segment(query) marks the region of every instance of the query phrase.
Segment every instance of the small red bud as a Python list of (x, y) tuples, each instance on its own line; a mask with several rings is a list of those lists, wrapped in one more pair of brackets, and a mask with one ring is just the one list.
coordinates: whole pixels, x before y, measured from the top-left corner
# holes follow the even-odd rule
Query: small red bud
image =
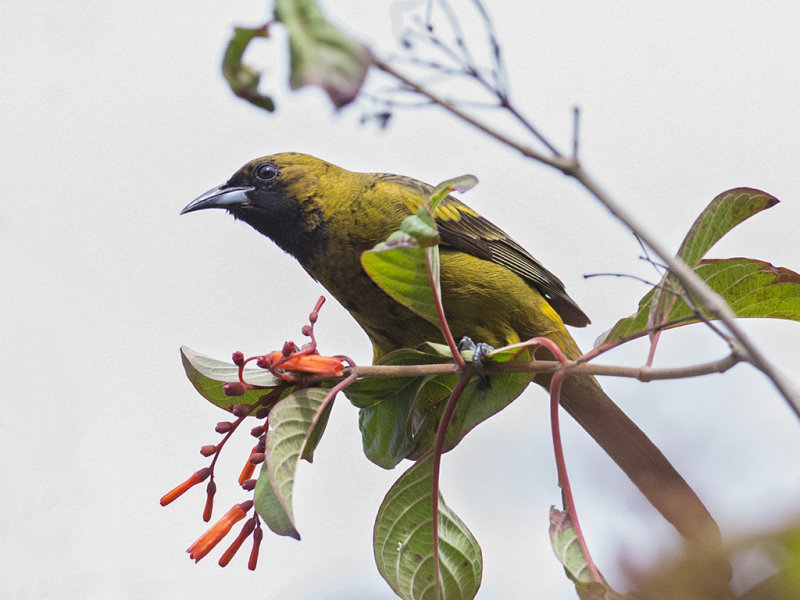
[(282, 354), (285, 358), (295, 352), (297, 348), (294, 342), (288, 341), (284, 343), (282, 350)]
[(252, 409), (252, 405), (244, 404), (238, 404), (231, 407), (231, 410), (234, 415), (241, 418), (249, 415)]
[(238, 351), (237, 351), (232, 354), (232, 359), (233, 363), (237, 366), (242, 366), (244, 363), (244, 356), (242, 352)]
[(250, 433), (252, 437), (256, 437), (257, 438), (264, 434), (265, 430), (264, 431), (264, 427), (259, 425), (259, 426), (252, 428)]
[(255, 417), (258, 419), (265, 419), (268, 417), (270, 409), (266, 407), (263, 406), (256, 410)]
[(301, 330), (301, 332), (304, 336), (308, 336), (310, 337), (312, 335), (313, 331), (312, 327), (309, 325), (304, 325)]
[(309, 320), (312, 325), (317, 321), (319, 311), (323, 305), (325, 301), (325, 296), (320, 296), (313, 310), (309, 315)]
[(269, 369), (271, 365), (271, 359), (269, 355), (262, 355), (257, 358), (256, 363), (259, 368), (265, 369)]
[(215, 432), (222, 434), (226, 433), (231, 430), (232, 426), (232, 423), (228, 422), (218, 422), (215, 428)]
[(208, 483), (207, 489), (207, 495), (206, 502), (204, 507), (203, 518), (204, 522), (208, 522), (211, 518), (213, 510), (213, 504), (214, 496), (216, 492), (216, 485), (213, 480)]
[(234, 382), (226, 382), (223, 386), (223, 391), (226, 396), (233, 397), (240, 396), (244, 394), (246, 390), (246, 386), (240, 381)]
[(241, 486), (244, 490), (248, 491), (252, 491), (256, 487), (257, 481), (256, 479), (248, 479), (243, 482), (242, 482)]
[(255, 530), (253, 533), (253, 545), (249, 559), (248, 564), (248, 570), (255, 570), (257, 565), (258, 557), (259, 553), (259, 549), (263, 536), (263, 531), (260, 526), (255, 528)]
[(200, 452), (203, 456), (207, 457), (211, 456), (216, 453), (217, 449), (218, 448), (214, 445), (205, 445), (201, 447)]
[(249, 460), (252, 464), (258, 464), (262, 463), (265, 459), (265, 454), (260, 452), (254, 452), (256, 453), (251, 453)]

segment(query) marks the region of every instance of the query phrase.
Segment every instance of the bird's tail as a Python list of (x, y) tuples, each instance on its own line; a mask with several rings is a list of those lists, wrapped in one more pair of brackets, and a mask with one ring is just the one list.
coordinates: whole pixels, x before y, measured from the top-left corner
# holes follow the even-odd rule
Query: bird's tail
[(595, 378), (584, 375), (567, 375), (562, 383), (560, 398), (561, 405), (595, 440), (628, 476), (660, 513), (687, 539), (698, 539), (720, 538), (720, 532), (713, 518), (690, 486), (649, 438), (604, 392)]

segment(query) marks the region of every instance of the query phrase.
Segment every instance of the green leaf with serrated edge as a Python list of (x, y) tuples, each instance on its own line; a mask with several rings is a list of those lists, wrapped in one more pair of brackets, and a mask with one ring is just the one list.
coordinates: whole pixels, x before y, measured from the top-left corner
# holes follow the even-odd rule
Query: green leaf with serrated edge
[[(773, 318), (800, 321), (800, 274), (783, 267), (776, 267), (767, 262), (745, 258), (705, 259), (700, 261), (695, 270), (699, 276), (723, 297), (738, 317), (759, 318)], [(652, 290), (641, 300), (637, 313), (616, 323), (613, 328), (599, 339), (596, 344), (612, 343), (620, 339), (638, 337), (646, 334), (648, 323), (649, 308), (653, 295)], [(667, 324), (680, 319), (669, 328), (698, 322), (697, 317), (683, 301), (677, 299), (664, 319)]]
[[(309, 388), (294, 392), (277, 403), (270, 412), (269, 420), (270, 430), (267, 435), (266, 448), (266, 472), (263, 468), (259, 480), (265, 495), (261, 502), (269, 509), (265, 515), (259, 512), (269, 527), (276, 533), (300, 539), (295, 527), (292, 506), (292, 495), (296, 469), (302, 454), (310, 439), (315, 418), (320, 411), (329, 391), (318, 388)], [(275, 498), (269, 498), (269, 492), (264, 492), (264, 484), (260, 481), (266, 477)], [(275, 506), (275, 502), (279, 503), (283, 514)], [(258, 496), (258, 486), (255, 494)]]
[(243, 62), (243, 54), (252, 40), (257, 37), (266, 38), (268, 34), (267, 26), (255, 28), (247, 28), (235, 27), (233, 35), (226, 48), (223, 60), (222, 71), (225, 78), (234, 94), (256, 106), (271, 112), (276, 108), (271, 97), (261, 94), (258, 89), (260, 81), (260, 72)]
[[(716, 242), (735, 226), (761, 211), (771, 207), (779, 202), (776, 198), (762, 191), (750, 188), (735, 188), (717, 195), (701, 213), (690, 228), (679, 249), (677, 256), (693, 269)], [(649, 327), (664, 324), (678, 298), (671, 290), (681, 290), (680, 282), (668, 271), (654, 291), (649, 316)]]
[(290, 84), (293, 90), (308, 85), (317, 85), (325, 90), (336, 107), (342, 107), (355, 99), (362, 85), (371, 61), (371, 55), (367, 47), (348, 37), (325, 17), (315, 0), (275, 0), (275, 17), (285, 25), (288, 32), (291, 63)]
[[(374, 527), (374, 555), (380, 573), (398, 595), (406, 600), (431, 600), (436, 597), (433, 564), (432, 473), (433, 459), (429, 456), (414, 465), (401, 476), (388, 492), (379, 510)], [(482, 574), (482, 555), (477, 542), (465, 525), (444, 502), (443, 497), (439, 493), (438, 504), (439, 551), (441, 598), (445, 600), (466, 600), (474, 598), (480, 586)]]
[[(439, 320), (429, 279), (425, 248), (403, 246), (393, 247), (379, 245), (374, 249), (363, 253), (361, 257), (362, 266), (370, 278), (386, 293), (397, 302), (407, 307), (422, 317), (438, 326)], [(438, 247), (434, 247), (437, 252), (438, 258)]]
[[(231, 407), (238, 404), (255, 404), (267, 391), (263, 389), (248, 390), (241, 396), (226, 396), (223, 390), (223, 385), (227, 382), (238, 382), (238, 369), (235, 365), (214, 359), (201, 354), (183, 345), (180, 349), (182, 361), (187, 377), (198, 392), (211, 403), (225, 410), (230, 411)], [(263, 369), (244, 369), (244, 378), (247, 383), (265, 388), (275, 387), (283, 383), (268, 371)]]

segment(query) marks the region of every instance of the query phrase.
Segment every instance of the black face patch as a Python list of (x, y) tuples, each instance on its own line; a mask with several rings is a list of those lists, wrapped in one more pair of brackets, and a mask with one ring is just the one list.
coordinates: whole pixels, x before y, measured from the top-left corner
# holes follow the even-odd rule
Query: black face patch
[(249, 203), (231, 211), (235, 217), (247, 223), (259, 232), (273, 240), (279, 247), (296, 258), (301, 264), (306, 265), (316, 256), (324, 253), (328, 240), (328, 225), (321, 210), (309, 203), (301, 204), (297, 199), (286, 193), (284, 183), (276, 179), (271, 185), (262, 185), (248, 193)]

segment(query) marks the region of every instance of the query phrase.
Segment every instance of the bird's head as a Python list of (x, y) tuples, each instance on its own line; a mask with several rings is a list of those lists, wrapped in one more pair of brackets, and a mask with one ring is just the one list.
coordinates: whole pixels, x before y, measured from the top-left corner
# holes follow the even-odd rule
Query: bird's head
[(255, 159), (244, 165), (225, 183), (209, 190), (184, 207), (181, 214), (209, 208), (222, 208), (270, 238), (281, 248), (294, 256), (303, 264), (309, 256), (318, 255), (324, 248), (328, 238), (328, 225), (320, 193), (321, 189), (332, 184), (337, 177), (342, 177), (350, 173), (314, 157), (297, 153), (283, 153)]

